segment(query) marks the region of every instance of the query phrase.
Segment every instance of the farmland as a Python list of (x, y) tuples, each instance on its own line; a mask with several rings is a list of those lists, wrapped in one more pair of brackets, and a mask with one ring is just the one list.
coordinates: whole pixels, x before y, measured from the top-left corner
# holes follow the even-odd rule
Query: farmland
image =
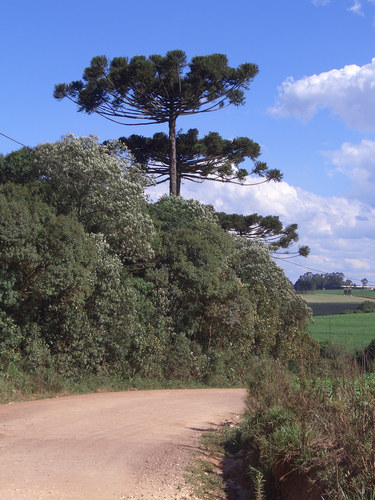
[[(350, 352), (362, 349), (367, 346), (375, 337), (375, 313), (357, 314), (341, 314), (345, 311), (354, 311), (366, 300), (375, 298), (375, 292), (371, 290), (353, 290), (356, 294), (351, 296), (345, 296), (342, 291), (332, 290), (331, 291), (302, 295), (313, 311), (313, 320), (309, 325), (309, 330), (313, 337), (319, 342), (327, 342), (343, 346)], [(368, 294), (366, 295), (358, 296), (357, 293)]]
[(302, 296), (306, 301), (313, 311), (314, 316), (332, 315), (339, 314), (347, 310), (355, 310), (360, 304), (364, 302), (365, 298), (356, 296), (346, 296), (341, 292), (334, 291), (337, 293), (328, 293), (320, 294), (322, 293), (304, 294)]
[[(365, 298), (375, 299), (375, 290), (364, 289), (360, 288), (354, 288), (356, 289), (351, 289), (351, 295), (353, 296)], [(317, 290), (312, 293), (307, 295), (313, 296), (318, 295), (334, 295), (343, 296), (344, 294), (344, 290), (340, 290), (334, 289), (332, 290)]]
[(375, 337), (375, 313), (367, 313), (365, 314), (343, 314), (327, 316), (320, 316), (314, 317), (314, 321), (309, 326), (309, 330), (313, 337), (319, 342), (327, 342), (339, 345), (344, 346), (348, 352), (364, 349)]

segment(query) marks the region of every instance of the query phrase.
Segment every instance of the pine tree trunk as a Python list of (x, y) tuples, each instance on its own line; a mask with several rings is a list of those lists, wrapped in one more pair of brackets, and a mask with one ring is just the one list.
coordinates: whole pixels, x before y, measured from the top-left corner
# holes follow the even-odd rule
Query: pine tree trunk
[(181, 194), (181, 175), (178, 171), (178, 168), (177, 170), (177, 182), (176, 180), (177, 186), (177, 196), (180, 196)]
[(169, 172), (170, 180), (170, 195), (174, 196), (178, 196), (177, 189), (177, 170), (176, 147), (176, 119), (172, 118), (169, 122), (169, 143), (170, 153), (169, 155), (170, 159)]

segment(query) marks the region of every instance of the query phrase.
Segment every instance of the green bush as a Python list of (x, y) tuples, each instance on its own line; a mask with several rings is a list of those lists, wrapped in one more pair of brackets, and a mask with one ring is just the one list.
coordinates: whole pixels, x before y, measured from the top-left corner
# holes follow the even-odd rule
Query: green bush
[(363, 303), (358, 306), (357, 310), (362, 312), (367, 313), (375, 312), (375, 301), (364, 301)]

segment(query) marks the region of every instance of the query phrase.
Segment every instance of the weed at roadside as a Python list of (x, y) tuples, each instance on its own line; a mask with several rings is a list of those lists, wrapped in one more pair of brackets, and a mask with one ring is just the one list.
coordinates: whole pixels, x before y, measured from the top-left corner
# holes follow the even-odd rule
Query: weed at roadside
[(246, 447), (249, 466), (263, 474), (265, 498), (277, 498), (278, 493), (291, 496), (294, 488), (299, 488), (301, 497), (329, 499), (373, 499), (375, 479), (375, 383), (371, 374), (361, 374), (357, 363), (352, 357), (337, 363), (333, 362), (325, 371), (314, 368), (309, 370), (301, 364), (299, 372), (295, 374), (290, 373), (277, 361), (265, 359), (252, 367), (249, 379), (249, 395), (247, 401), (247, 408), (242, 426), (242, 439)]
[[(250, 498), (250, 485), (253, 479), (246, 472), (244, 447), (241, 439), (240, 424), (229, 422), (225, 422), (218, 427), (202, 435), (200, 450), (188, 474), (187, 479), (192, 486), (196, 495), (201, 499), (233, 500), (239, 498)], [(262, 487), (262, 483), (258, 486)]]

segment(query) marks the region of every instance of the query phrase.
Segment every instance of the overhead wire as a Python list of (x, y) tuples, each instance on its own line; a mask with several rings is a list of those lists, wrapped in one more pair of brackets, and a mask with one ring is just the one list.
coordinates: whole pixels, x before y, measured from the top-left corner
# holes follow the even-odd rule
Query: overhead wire
[(0, 131), (0, 135), (15, 143), (16, 143), (26, 148), (31, 149), (30, 147), (15, 139), (14, 139), (7, 135), (1, 132)]
[[(321, 274), (330, 274), (329, 272), (320, 270), (294, 262), (290, 261), (291, 260), (281, 259), (276, 257), (272, 257), (277, 260), (281, 260), (285, 261), (290, 264), (309, 270), (314, 271)], [(350, 277), (346, 277), (348, 279), (353, 282), (353, 283), (362, 281), (363, 277), (362, 279)], [(375, 285), (375, 281), (368, 281), (368, 284), (373, 285)], [(344, 274), (345, 277), (345, 273), (341, 273)]]

